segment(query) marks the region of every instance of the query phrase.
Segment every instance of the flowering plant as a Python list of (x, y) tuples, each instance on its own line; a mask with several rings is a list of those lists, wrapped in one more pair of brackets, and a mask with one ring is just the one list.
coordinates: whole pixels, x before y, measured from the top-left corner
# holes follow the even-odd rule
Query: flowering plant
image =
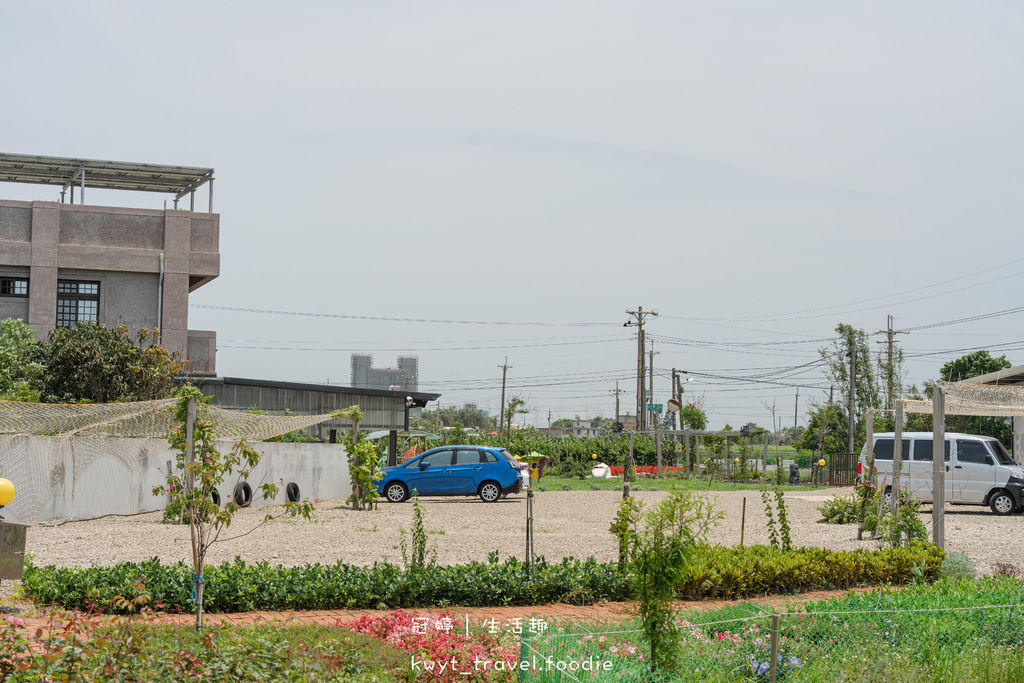
[(355, 620), (336, 624), (377, 638), (396, 648), (410, 653), (410, 674), (422, 675), (423, 671), (434, 681), (510, 681), (516, 679), (519, 662), (518, 643), (506, 634), (470, 633), (457, 633), (451, 613), (439, 612), (423, 616), (399, 609), (380, 616), (365, 615)]

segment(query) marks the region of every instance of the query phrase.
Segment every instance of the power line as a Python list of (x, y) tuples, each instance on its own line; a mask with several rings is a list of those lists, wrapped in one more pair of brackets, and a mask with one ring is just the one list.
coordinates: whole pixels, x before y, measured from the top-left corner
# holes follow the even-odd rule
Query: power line
[(528, 321), (485, 321), (442, 319), (432, 319), (371, 316), (275, 310), (235, 307), (195, 304), (189, 304), (189, 308), (236, 312), (335, 319), (375, 321), (440, 324), (494, 325), (501, 326), (577, 327), (619, 327), (621, 324), (604, 322), (564, 322), (560, 323)]

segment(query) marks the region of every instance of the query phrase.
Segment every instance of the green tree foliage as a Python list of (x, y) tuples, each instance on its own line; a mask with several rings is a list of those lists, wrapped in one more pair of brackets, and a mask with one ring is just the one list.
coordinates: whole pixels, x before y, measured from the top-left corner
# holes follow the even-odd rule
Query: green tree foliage
[(707, 428), (708, 420), (707, 415), (701, 407), (692, 403), (688, 403), (681, 407), (679, 412), (680, 420), (683, 429), (688, 429), (703, 430)]
[(437, 425), (444, 427), (450, 427), (457, 423), (461, 424), (464, 428), (471, 428), (483, 431), (495, 431), (497, 427), (495, 418), (486, 415), (480, 410), (471, 406), (466, 406), (459, 408), (448, 406), (435, 411), (424, 410), (420, 419), (410, 421), (410, 428), (415, 429), (433, 431)]
[(38, 383), (45, 370), (45, 366), (41, 360), (43, 344), (35, 339), (33, 329), (19, 319), (5, 319), (0, 324), (0, 400), (11, 400), (35, 402), (39, 399)]
[(506, 431), (506, 448), (508, 448), (511, 442), (511, 425), (514, 419), (517, 415), (529, 413), (525, 399), (519, 395), (513, 395), (510, 399), (504, 413), (504, 419)]
[[(848, 447), (848, 417), (842, 407), (835, 404), (826, 403), (813, 407), (809, 413), (809, 424), (794, 444), (798, 449), (824, 453), (845, 453)], [(859, 438), (862, 446), (863, 438), (863, 432)]]
[(349, 457), (349, 469), (352, 493), (346, 502), (350, 503), (354, 510), (372, 509), (379, 495), (375, 485), (383, 476), (380, 466), (379, 457), (376, 446), (365, 438), (366, 434), (359, 431), (358, 426), (364, 416), (359, 406), (355, 405), (343, 410), (337, 411), (331, 415), (336, 419), (350, 420), (353, 424), (353, 428), (343, 436), (342, 442)]
[(175, 393), (175, 378), (184, 367), (179, 359), (153, 340), (151, 330), (141, 329), (133, 339), (124, 325), (111, 328), (96, 324), (79, 322), (71, 328), (54, 328), (42, 349), (41, 360), (47, 371), (38, 379), (38, 388), (44, 401), (52, 403), (101, 403), (149, 400), (172, 397)]
[(944, 381), (955, 382), (1010, 368), (1011, 364), (1004, 355), (997, 358), (992, 356), (988, 350), (979, 350), (943, 364), (939, 374)]

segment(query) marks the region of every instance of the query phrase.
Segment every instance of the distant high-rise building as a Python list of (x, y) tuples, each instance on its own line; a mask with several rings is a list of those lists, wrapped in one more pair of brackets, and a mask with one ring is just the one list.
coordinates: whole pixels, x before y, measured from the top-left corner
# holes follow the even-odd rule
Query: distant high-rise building
[(387, 390), (396, 388), (401, 391), (418, 391), (418, 356), (404, 356), (398, 357), (397, 368), (373, 368), (373, 356), (366, 354), (351, 354), (351, 386), (357, 388), (378, 389)]

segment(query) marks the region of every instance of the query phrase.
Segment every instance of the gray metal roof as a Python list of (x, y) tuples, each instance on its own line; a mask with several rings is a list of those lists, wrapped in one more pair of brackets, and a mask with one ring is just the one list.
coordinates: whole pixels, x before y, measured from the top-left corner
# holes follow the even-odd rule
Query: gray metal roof
[(0, 181), (67, 186), (83, 182), (80, 174), (84, 172), (84, 183), (85, 187), (168, 193), (174, 193), (178, 198), (213, 179), (214, 169), (208, 168), (164, 165), (4, 153), (0, 152)]
[(1001, 370), (983, 375), (962, 380), (959, 382), (967, 384), (1002, 385), (1017, 385), (1024, 384), (1024, 364)]

